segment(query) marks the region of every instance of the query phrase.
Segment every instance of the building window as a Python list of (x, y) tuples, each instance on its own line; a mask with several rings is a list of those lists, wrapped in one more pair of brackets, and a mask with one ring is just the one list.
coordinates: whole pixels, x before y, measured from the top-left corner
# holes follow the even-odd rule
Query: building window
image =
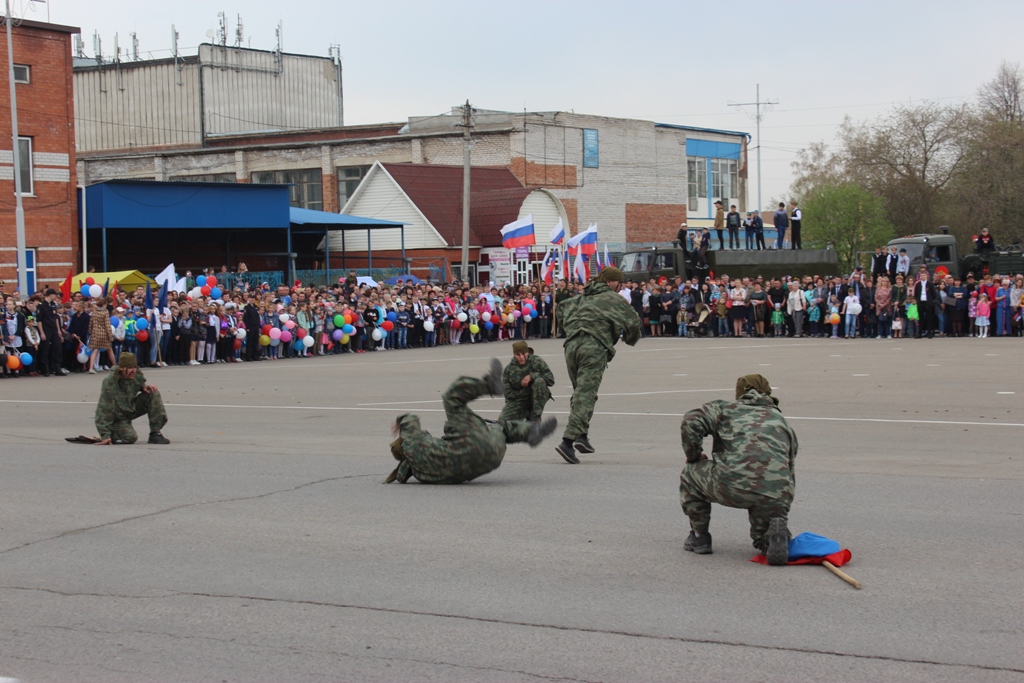
[(717, 198), (721, 198), (724, 202), (729, 199), (738, 197), (738, 160), (717, 158), (711, 160), (712, 184), (712, 195)]
[(351, 198), (362, 179), (368, 172), (371, 166), (359, 166), (355, 167), (341, 167), (337, 169), (338, 181), (338, 189), (339, 207), (343, 208), (348, 200)]
[(688, 211), (698, 211), (698, 198), (707, 198), (707, 160), (703, 157), (687, 157), (687, 164), (688, 196)]
[(27, 291), (30, 295), (36, 292), (36, 281), (37, 269), (36, 258), (37, 254), (35, 248), (26, 248), (26, 267)]
[(21, 191), (22, 195), (34, 195), (33, 180), (32, 147), (32, 138), (24, 137), (19, 137), (19, 164), (21, 184)]
[(322, 196), (322, 181), (320, 169), (308, 169), (304, 170), (253, 172), (253, 183), (290, 184), (290, 205), (294, 207), (316, 210), (322, 210), (323, 205)]
[(173, 181), (196, 182), (225, 183), (232, 183), (236, 182), (236, 177), (235, 173), (218, 173), (214, 174), (184, 175), (171, 177)]
[(586, 168), (599, 168), (599, 134), (597, 129), (583, 129), (583, 142), (584, 146), (583, 153), (583, 166)]
[(22, 65), (16, 64), (13, 66), (15, 83), (24, 84), (30, 84), (30, 67), (27, 65)]

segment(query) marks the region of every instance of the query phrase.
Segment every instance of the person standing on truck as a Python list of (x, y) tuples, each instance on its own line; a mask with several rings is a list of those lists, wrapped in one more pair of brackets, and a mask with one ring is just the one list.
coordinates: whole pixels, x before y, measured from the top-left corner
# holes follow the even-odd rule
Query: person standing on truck
[(758, 210), (754, 210), (751, 223), (752, 230), (753, 228), (757, 250), (765, 250), (766, 248), (763, 231), (764, 227), (763, 221)]
[(796, 250), (802, 250), (801, 227), (802, 213), (794, 199), (791, 203), (791, 235), (790, 239), (791, 245), (791, 249)]
[(723, 232), (725, 228), (725, 215), (723, 202), (717, 199), (714, 203), (716, 209), (713, 228), (716, 230), (719, 241), (719, 250), (725, 250)]
[(995, 250), (995, 246), (993, 238), (990, 234), (988, 228), (983, 228), (981, 234), (974, 239), (976, 253), (981, 254), (989, 254)]
[(784, 243), (786, 231), (789, 226), (789, 217), (786, 211), (784, 202), (780, 202), (777, 209), (774, 213), (774, 225), (777, 231), (777, 238), (776, 249), (780, 250), (784, 248)]
[(753, 250), (754, 248), (753, 212), (747, 211), (744, 222), (745, 244), (746, 250)]
[(730, 210), (726, 217), (726, 224), (729, 236), (729, 249), (740, 249), (739, 231), (742, 219), (737, 209), (736, 205), (731, 205)]

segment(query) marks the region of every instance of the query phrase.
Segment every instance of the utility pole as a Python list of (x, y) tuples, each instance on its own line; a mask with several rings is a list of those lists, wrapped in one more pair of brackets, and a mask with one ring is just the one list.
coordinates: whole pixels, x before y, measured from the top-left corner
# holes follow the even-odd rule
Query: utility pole
[(779, 103), (778, 100), (772, 100), (760, 101), (759, 84), (757, 84), (756, 95), (756, 99), (754, 103), (729, 103), (729, 106), (741, 107), (746, 106), (755, 106), (756, 132), (757, 130), (757, 173), (758, 177), (757, 192), (757, 208), (759, 211), (764, 209), (762, 204), (761, 189), (761, 155), (760, 124), (763, 117), (762, 109), (766, 112), (771, 110), (773, 106)]
[(472, 144), (471, 139), (471, 106), (467, 98), (464, 108), (462, 124), (464, 136), (463, 216), (462, 233), (461, 265), (460, 276), (463, 281), (468, 282), (469, 278), (468, 272), (470, 228), (471, 148)]
[(29, 294), (28, 288), (25, 219), (22, 197), (20, 146), (19, 142), (17, 108), (11, 28), (12, 16), (10, 6), (10, 0), (5, 0), (5, 15), (11, 110), (15, 191), (16, 207), (15, 212), (16, 224), (17, 260), (19, 291), (19, 296), (22, 301), (26, 300)]

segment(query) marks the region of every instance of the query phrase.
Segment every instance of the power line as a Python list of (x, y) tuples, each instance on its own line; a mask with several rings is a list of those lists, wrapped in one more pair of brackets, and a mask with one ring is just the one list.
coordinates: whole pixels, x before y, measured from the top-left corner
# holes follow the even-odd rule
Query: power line
[(754, 103), (729, 103), (729, 106), (734, 107), (755, 106), (755, 115), (757, 127), (757, 159), (758, 181), (758, 209), (762, 209), (761, 180), (761, 158), (760, 147), (761, 143), (760, 132), (760, 125), (763, 117), (762, 108), (766, 111), (770, 111), (774, 105), (778, 104), (778, 100), (767, 100), (763, 102), (760, 100), (759, 87), (757, 83), (756, 92), (756, 99)]

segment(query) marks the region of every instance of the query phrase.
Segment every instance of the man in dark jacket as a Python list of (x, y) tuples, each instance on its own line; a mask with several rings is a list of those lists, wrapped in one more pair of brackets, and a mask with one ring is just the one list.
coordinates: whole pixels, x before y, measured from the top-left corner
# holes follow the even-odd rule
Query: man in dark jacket
[(46, 290), (44, 300), (38, 307), (36, 311), (36, 317), (40, 327), (39, 366), (42, 376), (46, 377), (51, 375), (64, 376), (68, 374), (67, 370), (62, 367), (62, 355), (63, 333), (57, 311), (57, 291), (51, 288)]
[(889, 260), (885, 252), (882, 247), (876, 247), (875, 253), (872, 257), (871, 269), (873, 281), (877, 283), (878, 278), (888, 273), (887, 262)]
[(937, 291), (932, 282), (931, 276), (923, 266), (918, 281), (913, 285), (912, 295), (918, 304), (919, 322), (915, 339), (926, 335), (929, 339), (934, 337), (935, 323), (935, 309), (938, 297)]
[(261, 329), (261, 319), (258, 307), (258, 297), (254, 294), (250, 294), (247, 302), (243, 310), (243, 321), (246, 331), (246, 354), (245, 359), (248, 361), (258, 361), (260, 352), (259, 339)]
[(780, 250), (784, 248), (784, 243), (786, 231), (789, 226), (789, 217), (786, 211), (784, 202), (780, 202), (777, 209), (774, 213), (773, 219), (775, 227), (777, 231), (777, 244), (776, 248)]

